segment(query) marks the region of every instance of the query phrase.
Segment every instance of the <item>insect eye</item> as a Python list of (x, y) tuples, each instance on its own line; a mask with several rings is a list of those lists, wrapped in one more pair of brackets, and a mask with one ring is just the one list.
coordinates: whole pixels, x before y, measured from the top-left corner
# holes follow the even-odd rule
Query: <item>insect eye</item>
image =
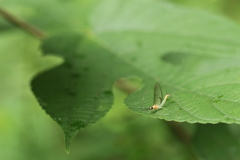
[(151, 110), (154, 108), (152, 107), (148, 108)]

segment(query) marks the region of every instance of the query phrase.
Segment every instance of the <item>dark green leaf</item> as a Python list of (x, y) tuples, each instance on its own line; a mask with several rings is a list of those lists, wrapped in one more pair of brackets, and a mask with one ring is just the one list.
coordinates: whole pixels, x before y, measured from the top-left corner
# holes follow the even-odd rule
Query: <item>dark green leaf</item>
[(46, 53), (57, 54), (60, 56), (64, 57), (65, 61), (63, 64), (46, 72), (42, 73), (33, 79), (32, 84), (32, 89), (42, 107), (63, 129), (65, 136), (66, 149), (69, 151), (69, 146), (70, 142), (80, 128), (84, 128), (90, 124), (95, 122), (105, 115), (112, 105), (113, 101), (112, 85), (119, 75), (126, 76), (130, 73), (135, 73), (127, 67), (125, 69), (126, 64), (111, 53), (90, 40), (84, 40), (81, 35), (74, 33), (68, 34), (64, 33), (63, 35), (58, 35), (44, 41), (42, 49)]

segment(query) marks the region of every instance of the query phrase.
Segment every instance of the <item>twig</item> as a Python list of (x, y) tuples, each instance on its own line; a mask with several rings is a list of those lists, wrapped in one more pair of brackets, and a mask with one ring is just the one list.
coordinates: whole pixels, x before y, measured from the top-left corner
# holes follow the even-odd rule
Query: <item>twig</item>
[(193, 151), (191, 147), (191, 136), (184, 128), (179, 122), (170, 121), (166, 121), (166, 122), (168, 125), (168, 126), (172, 132), (180, 142), (182, 142), (188, 150), (193, 160), (199, 160), (199, 159)]
[(184, 129), (180, 123), (172, 121), (167, 121), (167, 123), (170, 128), (177, 138), (182, 142), (187, 145), (189, 145), (190, 141), (191, 141), (191, 137), (188, 132)]
[(138, 88), (128, 81), (126, 79), (122, 78), (120, 79), (118, 79), (115, 83), (116, 87), (123, 91), (124, 92), (129, 94), (137, 90)]
[(20, 20), (12, 15), (6, 11), (4, 9), (0, 8), (0, 15), (8, 21), (10, 22), (14, 25), (20, 28), (21, 28), (27, 32), (31, 34), (35, 37), (39, 39), (44, 39), (46, 37), (44, 33), (40, 30), (37, 28), (33, 26), (32, 25)]

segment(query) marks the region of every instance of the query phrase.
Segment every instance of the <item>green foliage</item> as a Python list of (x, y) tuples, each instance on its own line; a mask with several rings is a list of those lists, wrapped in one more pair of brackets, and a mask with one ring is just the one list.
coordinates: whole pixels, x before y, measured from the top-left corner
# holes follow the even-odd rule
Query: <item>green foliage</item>
[[(239, 96), (238, 91), (238, 83), (240, 74), (239, 69), (239, 41), (240, 31), (239, 26), (223, 18), (206, 13), (192, 10), (166, 3), (144, 1), (117, 1), (107, 1), (98, 7), (92, 19), (92, 27), (97, 37), (108, 47), (131, 65), (142, 73), (141, 77), (146, 85), (140, 92), (136, 92), (126, 99), (126, 103), (130, 108), (139, 113), (162, 119), (178, 121), (186, 121), (192, 123), (217, 123), (221, 122), (230, 123), (239, 123), (240, 113), (238, 105)], [(168, 110), (161, 110), (153, 114), (144, 108), (152, 106), (153, 88), (155, 82), (161, 82), (163, 86), (167, 88), (171, 95), (170, 99), (172, 103), (167, 106)], [(111, 8), (111, 11), (106, 10), (106, 6)], [(117, 13), (121, 10), (121, 14)], [(133, 5), (138, 2), (138, 5)]]
[[(64, 34), (46, 40), (43, 45), (43, 51), (61, 56), (65, 59), (64, 64), (40, 75), (32, 82), (33, 90), (41, 105), (51, 117), (61, 125), (66, 137), (66, 145), (69, 146), (70, 141), (79, 129), (95, 122), (109, 110), (113, 102), (111, 89), (113, 82), (119, 78), (129, 76), (137, 76), (142, 79), (145, 85), (142, 89), (127, 98), (126, 104), (136, 112), (156, 118), (181, 122), (186, 121), (192, 123), (217, 123), (221, 122), (230, 123), (240, 123), (240, 109), (238, 105), (238, 77), (240, 76), (238, 62), (238, 41), (239, 27), (223, 18), (169, 4), (142, 0), (134, 1), (106, 0), (97, 6), (90, 19), (91, 31), (94, 35), (90, 40), (74, 34)], [(151, 113), (146, 109), (152, 105), (153, 89), (153, 84), (160, 80), (163, 87), (171, 93), (170, 101), (166, 103), (165, 108)]]
[(228, 126), (224, 124), (220, 124), (214, 125), (206, 124), (208, 125), (198, 125), (198, 130), (197, 128), (196, 133), (193, 139), (193, 146), (198, 156), (205, 160), (210, 160), (214, 159), (223, 160), (227, 159), (230, 160), (238, 160), (240, 156), (240, 144), (236, 137), (231, 132)]
[[(135, 113), (169, 121), (196, 123), (240, 123), (239, 92), (239, 41), (240, 31), (239, 26), (225, 18), (201, 11), (187, 8), (163, 1), (149, 0), (90, 0), (65, 2), (55, 0), (50, 3), (34, 2), (24, 0), (16, 12), (27, 9), (22, 15), (32, 23), (51, 33), (59, 31), (62, 33), (50, 36), (41, 43), (41, 51), (46, 55), (54, 55), (63, 59), (63, 63), (50, 69), (38, 73), (31, 81), (32, 90), (40, 105), (50, 117), (60, 125), (65, 135), (65, 142), (67, 153), (71, 141), (78, 131), (96, 122), (110, 110), (117, 96), (113, 94), (112, 89), (114, 82), (121, 78), (137, 77), (143, 84), (141, 88), (127, 97), (125, 101), (126, 105)], [(157, 121), (150, 120), (145, 117), (137, 116), (140, 126), (136, 122), (132, 123), (133, 114), (129, 114), (130, 110), (116, 111), (110, 119), (106, 118), (104, 124), (93, 130), (84, 130), (78, 138), (82, 156), (91, 159), (119, 158), (126, 159), (156, 159), (160, 157), (164, 159), (195, 159), (189, 149), (175, 139), (173, 135), (167, 136), (171, 133), (163, 120), (159, 125), (160, 129), (155, 129), (158, 125)], [(206, 159), (239, 159), (237, 137), (225, 125), (192, 125), (198, 129), (189, 136), (194, 136), (193, 143), (195, 150), (196, 156)], [(164, 94), (171, 94), (161, 110), (155, 111), (147, 110), (153, 103), (153, 87), (156, 82), (160, 83)], [(21, 40), (11, 43), (10, 51), (3, 47), (8, 41), (1, 40), (0, 51), (14, 53), (18, 50), (28, 53), (36, 53), (36, 44), (25, 42)], [(42, 68), (47, 68), (48, 64), (43, 67), (39, 59), (33, 62), (28, 59), (35, 59), (30, 56), (22, 64), (30, 66), (31, 69), (35, 67), (23, 81), (25, 82)], [(117, 145), (121, 151), (129, 153), (126, 157), (114, 149)], [(116, 127), (115, 118), (121, 119), (118, 124), (127, 124), (123, 127)], [(9, 25), (0, 21), (0, 27), (6, 29)], [(141, 139), (141, 144), (129, 144)], [(7, 60), (1, 59), (2, 64), (7, 65)], [(127, 136), (112, 136), (120, 133)], [(95, 139), (84, 140), (88, 137), (95, 137)], [(55, 147), (45, 149), (46, 153)], [(37, 146), (32, 154), (39, 151)], [(32, 46), (29, 50), (22, 46)], [(70, 32), (62, 32), (62, 30), (70, 30)], [(91, 157), (85, 153), (93, 153)], [(14, 31), (13, 26), (8, 32)], [(95, 144), (98, 140), (102, 144)], [(119, 142), (123, 139), (124, 145)], [(8, 81), (3, 81), (3, 86)], [(118, 107), (124, 104), (118, 103)], [(235, 130), (240, 127), (234, 126)], [(34, 64), (29, 65), (29, 61)]]

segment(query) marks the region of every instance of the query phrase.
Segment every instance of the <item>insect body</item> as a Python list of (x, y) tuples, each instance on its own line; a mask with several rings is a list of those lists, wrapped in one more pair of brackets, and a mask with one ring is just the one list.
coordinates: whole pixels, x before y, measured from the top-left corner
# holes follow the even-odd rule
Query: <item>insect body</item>
[(153, 106), (152, 106), (148, 109), (153, 110), (157, 110), (163, 108), (162, 106), (163, 106), (167, 99), (170, 95), (165, 95), (164, 99), (163, 100), (163, 96), (161, 88), (159, 84), (160, 83), (156, 83), (154, 87), (154, 93)]

